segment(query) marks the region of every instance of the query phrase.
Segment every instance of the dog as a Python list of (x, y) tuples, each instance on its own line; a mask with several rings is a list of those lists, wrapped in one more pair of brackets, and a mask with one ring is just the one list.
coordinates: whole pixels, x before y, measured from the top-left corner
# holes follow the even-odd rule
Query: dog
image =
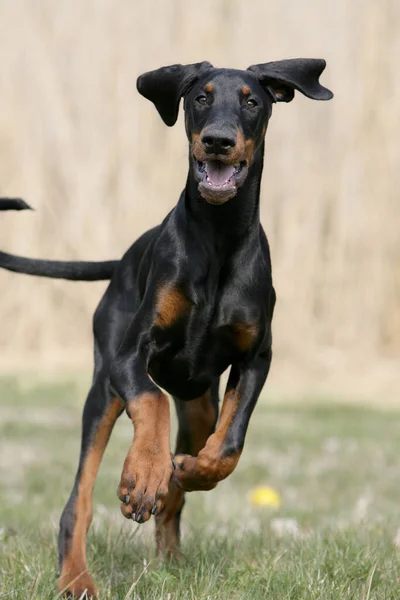
[[(142, 524), (155, 515), (157, 550), (172, 553), (179, 543), (180, 520), (186, 491), (210, 490), (234, 471), (242, 452), (249, 421), (268, 374), (272, 355), (271, 325), (275, 302), (268, 240), (260, 223), (259, 206), (265, 135), (274, 103), (292, 101), (296, 91), (314, 100), (329, 100), (334, 95), (318, 81), (327, 63), (320, 59), (292, 59), (254, 65), (245, 70), (215, 68), (208, 62), (164, 67), (141, 75), (136, 83), (139, 93), (153, 103), (165, 124), (172, 127), (176, 123), (181, 97), (184, 104), (186, 133), (189, 144), (189, 169), (186, 184), (178, 202), (161, 224), (143, 234), (119, 261), (84, 263), (41, 261), (1, 254), (0, 266), (20, 272), (73, 279), (112, 279), (94, 315), (95, 367), (92, 386), (84, 406), (81, 451), (74, 487), (61, 517), (59, 540), (60, 578), (58, 587), (75, 597), (98, 595), (86, 563), (86, 533), (92, 519), (92, 491), (99, 465), (116, 420), (125, 410), (134, 427), (134, 438), (125, 460), (118, 491), (123, 516)], [(170, 452), (170, 407), (164, 389), (173, 397), (179, 422), (175, 453)], [(229, 377), (219, 415), (219, 378), (230, 367)]]

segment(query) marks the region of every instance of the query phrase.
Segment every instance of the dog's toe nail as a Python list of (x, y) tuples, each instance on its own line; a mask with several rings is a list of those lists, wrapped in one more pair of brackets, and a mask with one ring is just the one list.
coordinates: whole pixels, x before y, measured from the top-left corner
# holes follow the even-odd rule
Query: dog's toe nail
[(154, 515), (155, 515), (155, 514), (157, 510), (157, 505), (154, 505), (151, 511), (151, 514)]
[(126, 495), (124, 500), (125, 502), (125, 504), (129, 504), (130, 498), (130, 496), (128, 495)]
[(132, 520), (134, 520), (135, 522), (136, 518), (136, 513), (132, 513), (132, 518), (131, 516)]

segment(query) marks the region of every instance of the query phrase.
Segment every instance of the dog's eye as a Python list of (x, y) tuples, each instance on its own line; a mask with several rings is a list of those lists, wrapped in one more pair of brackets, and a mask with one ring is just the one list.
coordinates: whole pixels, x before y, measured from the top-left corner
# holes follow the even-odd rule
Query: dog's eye
[(254, 107), (258, 106), (258, 102), (254, 99), (253, 98), (249, 98), (248, 100), (247, 98), (246, 105), (250, 108), (256, 108)]
[(205, 95), (201, 95), (196, 98), (196, 99), (198, 103), (202, 105), (206, 105), (207, 103), (207, 97)]

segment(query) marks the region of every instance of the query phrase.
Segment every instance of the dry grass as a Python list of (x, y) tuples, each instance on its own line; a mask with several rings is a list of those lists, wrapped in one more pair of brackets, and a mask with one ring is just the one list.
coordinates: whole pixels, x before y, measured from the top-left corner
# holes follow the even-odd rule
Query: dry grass
[[(397, 133), (400, 86), (397, 67), (400, 50), (400, 5), (398, 0), (321, 2), (306, 0), (290, 3), (255, 1), (250, 6), (237, 0), (177, 0), (173, 3), (89, 0), (85, 2), (16, 0), (0, 3), (0, 193), (22, 195), (36, 207), (36, 214), (2, 215), (0, 226), (0, 247), (31, 256), (85, 258), (119, 257), (138, 234), (159, 220), (175, 202), (185, 181), (186, 145), (181, 121), (170, 131), (161, 122), (152, 106), (134, 91), (137, 74), (164, 64), (208, 59), (217, 65), (245, 67), (252, 63), (293, 56), (325, 56), (329, 65), (323, 81), (336, 92), (334, 101), (325, 105), (299, 97), (290, 105), (276, 107), (268, 135), (262, 206), (263, 222), (271, 242), (278, 303), (275, 325), (276, 356), (295, 361), (311, 355), (331, 366), (337, 352), (350, 372), (358, 356), (398, 356), (400, 349), (400, 217), (398, 206), (400, 150)], [(90, 362), (90, 315), (104, 286), (41, 281), (0, 273), (0, 366), (18, 363), (21, 358), (38, 363)]]

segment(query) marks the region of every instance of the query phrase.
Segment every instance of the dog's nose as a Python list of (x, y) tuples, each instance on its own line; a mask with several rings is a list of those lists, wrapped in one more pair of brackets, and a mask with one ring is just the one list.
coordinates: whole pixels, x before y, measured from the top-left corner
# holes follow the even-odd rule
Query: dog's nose
[(217, 132), (213, 133), (207, 133), (202, 136), (201, 140), (204, 145), (206, 152), (210, 154), (225, 154), (232, 148), (236, 145), (236, 138), (231, 134), (224, 134)]

